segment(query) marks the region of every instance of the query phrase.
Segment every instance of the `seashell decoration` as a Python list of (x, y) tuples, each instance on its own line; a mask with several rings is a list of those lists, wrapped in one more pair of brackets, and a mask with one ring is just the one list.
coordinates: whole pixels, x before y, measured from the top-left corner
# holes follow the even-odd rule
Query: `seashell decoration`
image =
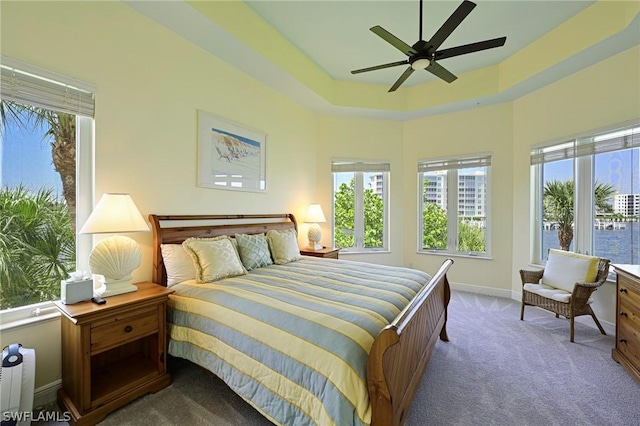
[(130, 238), (117, 235), (104, 240), (96, 245), (90, 255), (89, 260), (91, 271), (94, 274), (104, 275), (105, 279), (114, 280), (120, 280), (124, 278), (130, 278), (131, 273), (141, 265), (141, 252), (136, 242)]
[(308, 239), (313, 242), (317, 243), (321, 240), (322, 236), (322, 232), (320, 226), (315, 223), (310, 226), (310, 227), (308, 231)]

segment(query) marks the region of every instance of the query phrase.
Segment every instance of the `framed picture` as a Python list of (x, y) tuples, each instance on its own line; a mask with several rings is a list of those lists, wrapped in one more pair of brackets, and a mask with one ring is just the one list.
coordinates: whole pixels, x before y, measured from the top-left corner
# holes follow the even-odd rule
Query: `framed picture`
[(202, 187), (241, 191), (266, 192), (266, 134), (257, 130), (227, 120), (206, 112), (198, 110), (198, 148), (197, 185)]

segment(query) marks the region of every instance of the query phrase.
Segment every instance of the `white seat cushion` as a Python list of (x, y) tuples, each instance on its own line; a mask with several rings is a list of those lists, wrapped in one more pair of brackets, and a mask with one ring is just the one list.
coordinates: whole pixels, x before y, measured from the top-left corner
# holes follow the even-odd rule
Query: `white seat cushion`
[(597, 277), (599, 258), (566, 251), (551, 249), (545, 267), (541, 283), (556, 288), (572, 293), (575, 282), (594, 282)]
[[(562, 303), (569, 303), (570, 301), (571, 293), (564, 290), (555, 288), (544, 284), (540, 284), (526, 283), (523, 288), (527, 291), (534, 293), (546, 298), (550, 299), (555, 300)], [(587, 302), (589, 304), (593, 303), (593, 299), (590, 297)]]

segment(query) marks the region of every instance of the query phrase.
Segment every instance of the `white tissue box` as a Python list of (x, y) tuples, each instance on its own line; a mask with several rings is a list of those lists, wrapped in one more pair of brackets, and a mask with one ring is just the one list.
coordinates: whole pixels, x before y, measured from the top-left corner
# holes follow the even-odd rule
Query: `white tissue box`
[(90, 300), (93, 296), (93, 278), (80, 281), (69, 281), (65, 280), (61, 281), (61, 301), (65, 304), (74, 304), (83, 301)]

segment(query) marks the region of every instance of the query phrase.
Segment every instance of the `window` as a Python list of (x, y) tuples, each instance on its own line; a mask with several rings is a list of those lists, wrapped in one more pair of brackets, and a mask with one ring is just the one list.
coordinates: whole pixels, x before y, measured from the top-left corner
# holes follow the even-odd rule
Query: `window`
[(535, 229), (533, 261), (540, 263), (545, 262), (549, 248), (558, 248), (608, 258), (614, 263), (639, 264), (640, 230), (640, 127), (635, 123), (613, 129), (584, 136), (542, 147), (534, 148), (531, 152), (531, 160), (535, 190), (533, 194)]
[(3, 310), (58, 299), (61, 280), (68, 278), (68, 273), (87, 265), (91, 242), (89, 235), (76, 238), (76, 224), (86, 221), (92, 205), (92, 186), (93, 91), (88, 85), (3, 57), (1, 68), (1, 113), (0, 134), (2, 141), (0, 148), (0, 224), (0, 280), (1, 288), (0, 305)]
[(384, 251), (388, 250), (388, 193), (390, 164), (386, 163), (347, 161), (332, 161), (332, 168), (334, 185), (333, 190), (334, 207), (333, 212), (333, 230), (334, 246), (343, 248), (343, 252), (357, 252)]
[(468, 157), (444, 159), (419, 162), (418, 167), (419, 227), (421, 237), (418, 252), (439, 252), (462, 255), (490, 256), (489, 230), (490, 180), (491, 154), (483, 154)]

